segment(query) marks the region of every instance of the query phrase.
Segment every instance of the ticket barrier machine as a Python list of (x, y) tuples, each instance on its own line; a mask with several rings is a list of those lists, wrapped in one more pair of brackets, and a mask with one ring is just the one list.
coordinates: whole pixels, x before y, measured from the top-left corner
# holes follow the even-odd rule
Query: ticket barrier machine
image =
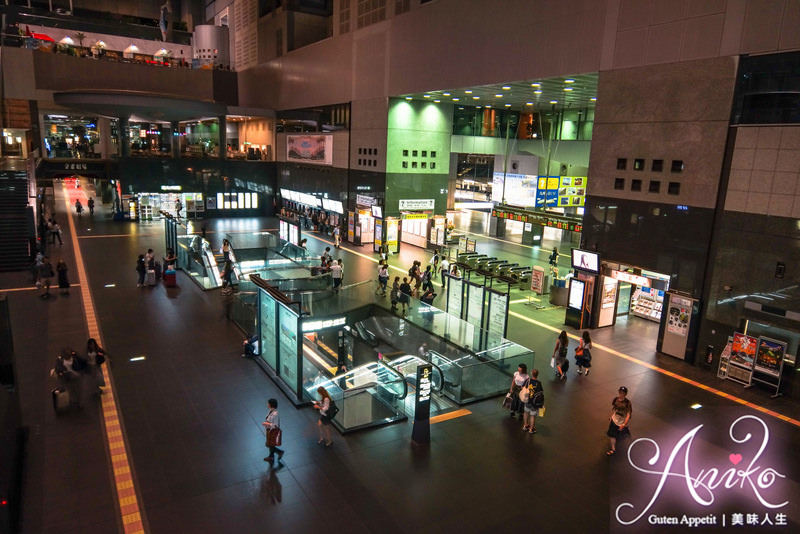
[(507, 276), (511, 274), (512, 269), (520, 265), (517, 263), (506, 263), (497, 267), (497, 275), (505, 275)]
[(526, 270), (518, 273), (519, 288), (523, 290), (530, 290), (531, 278), (532, 274), (532, 270)]
[(478, 259), (475, 263), (475, 268), (478, 269), (485, 269), (489, 262), (494, 261), (498, 260), (497, 259), (496, 257), (485, 257)]
[(469, 259), (470, 258), (476, 256), (480, 256), (480, 254), (473, 252), (459, 252), (456, 261), (458, 262), (467, 263)]
[(503, 266), (508, 264), (508, 262), (504, 260), (498, 260), (492, 261), (486, 263), (484, 270), (491, 273), (495, 275), (499, 274), (499, 269)]
[(473, 269), (477, 268), (478, 262), (484, 259), (488, 259), (487, 255), (481, 254), (477, 254), (475, 255), (470, 257), (466, 259), (466, 263)]

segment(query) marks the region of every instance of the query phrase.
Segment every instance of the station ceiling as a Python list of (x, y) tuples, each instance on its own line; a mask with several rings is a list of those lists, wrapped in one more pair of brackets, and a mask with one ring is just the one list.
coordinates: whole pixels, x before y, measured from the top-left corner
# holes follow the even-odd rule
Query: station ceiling
[(508, 108), (516, 110), (535, 109), (550, 109), (553, 105), (558, 109), (583, 109), (594, 108), (596, 104), (598, 73), (543, 79), (536, 79), (506, 83), (448, 89), (400, 95), (411, 100), (437, 101), (465, 107), (469, 106), (502, 109)]

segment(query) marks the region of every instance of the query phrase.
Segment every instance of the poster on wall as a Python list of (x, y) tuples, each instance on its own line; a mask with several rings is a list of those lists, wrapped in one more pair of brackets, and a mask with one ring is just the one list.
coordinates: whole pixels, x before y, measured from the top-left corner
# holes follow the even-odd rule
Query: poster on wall
[(523, 207), (534, 207), (537, 203), (537, 176), (531, 175), (518, 174), (498, 172), (494, 172), (493, 176), (492, 193), (492, 202), (497, 203), (503, 203), (514, 206)]
[(388, 219), (385, 221), (386, 227), (386, 242), (388, 250), (394, 253), (398, 253), (398, 241), (399, 219)]
[(617, 283), (616, 282), (612, 283), (604, 283), (603, 287), (602, 300), (602, 309), (613, 308), (615, 305), (616, 301)]
[(332, 165), (333, 150), (332, 143), (333, 138), (329, 135), (310, 135), (306, 134), (298, 135), (287, 134), (287, 161), (291, 162), (306, 163), (322, 165)]
[[(260, 340), (275, 340), (276, 328), (275, 308), (276, 304), (275, 300), (264, 291), (260, 291)], [(260, 343), (261, 357), (273, 370), (276, 370), (277, 362), (277, 345), (274, 343)]]
[(383, 244), (382, 238), (383, 234), (382, 221), (381, 219), (375, 219), (374, 245), (374, 252), (380, 252), (381, 248)]
[(484, 293), (484, 287), (470, 283), (466, 283), (467, 291), (467, 301), (466, 320), (470, 323), (479, 327), (479, 329), (483, 329)]
[(757, 347), (757, 339), (740, 333), (734, 333), (734, 337), (730, 359), (730, 364), (747, 369), (752, 370), (754, 365), (755, 356)]
[(489, 296), (488, 321), (487, 330), (492, 333), (502, 337), (506, 337), (507, 316), (509, 299), (507, 293), (501, 293), (489, 290), (488, 292)]
[(298, 316), (290, 310), (282, 305), (279, 305), (279, 330), (278, 343), (280, 350), (280, 369), (278, 373), (286, 384), (294, 388), (297, 384), (297, 364), (298, 342), (297, 331), (298, 333)]
[(448, 314), (460, 318), (462, 317), (463, 307), (463, 280), (460, 278), (445, 276), (448, 282), (447, 289), (447, 295), (446, 310)]
[(692, 309), (692, 301), (687, 299), (683, 299), (674, 295), (670, 295), (669, 308), (669, 315), (667, 319), (667, 331), (677, 334), (683, 337), (687, 336)]
[(759, 339), (758, 348), (756, 354), (754, 371), (772, 376), (779, 379), (782, 368), (787, 346), (786, 343), (762, 337)]

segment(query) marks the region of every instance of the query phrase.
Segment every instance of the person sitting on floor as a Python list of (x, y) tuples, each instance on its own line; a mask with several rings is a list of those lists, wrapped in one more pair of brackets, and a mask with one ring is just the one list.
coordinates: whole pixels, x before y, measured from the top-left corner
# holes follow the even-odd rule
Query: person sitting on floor
[(245, 339), (243, 343), (244, 347), (244, 352), (241, 357), (253, 357), (257, 355), (259, 350), (259, 335), (253, 335), (252, 337)]

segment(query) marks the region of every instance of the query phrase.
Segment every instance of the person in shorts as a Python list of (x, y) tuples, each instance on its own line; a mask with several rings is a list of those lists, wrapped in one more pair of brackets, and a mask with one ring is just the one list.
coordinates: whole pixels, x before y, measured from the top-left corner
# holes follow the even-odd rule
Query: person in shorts
[(543, 396), (536, 396), (536, 394), (543, 391), (542, 383), (538, 379), (538, 369), (533, 369), (530, 373), (530, 377), (524, 386), (530, 389), (529, 400), (524, 406), (524, 424), (523, 429), (532, 434), (538, 432), (535, 425), (538, 412), (544, 405), (544, 400)]
[(616, 450), (616, 445), (618, 440), (630, 435), (628, 424), (632, 414), (632, 403), (626, 398), (628, 390), (625, 386), (621, 386), (618, 391), (619, 395), (612, 400), (612, 410), (607, 435), (610, 440), (610, 446), (607, 452), (609, 456), (615, 454)]

